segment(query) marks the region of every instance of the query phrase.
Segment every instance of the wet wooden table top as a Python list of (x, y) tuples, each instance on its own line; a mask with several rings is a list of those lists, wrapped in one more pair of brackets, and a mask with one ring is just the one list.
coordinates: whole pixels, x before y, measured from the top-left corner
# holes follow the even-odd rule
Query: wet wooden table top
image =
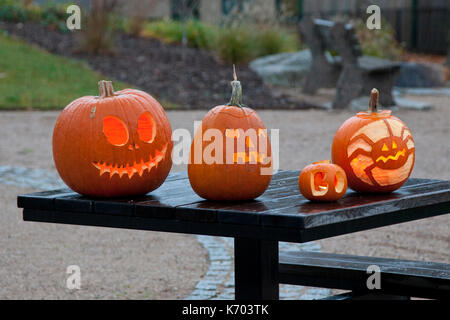
[(305, 242), (434, 216), (450, 212), (450, 181), (426, 179), (409, 179), (401, 189), (389, 194), (360, 194), (349, 190), (342, 200), (330, 203), (316, 203), (306, 200), (298, 190), (298, 171), (281, 171), (274, 175), (271, 184), (264, 194), (253, 201), (237, 202), (217, 202), (207, 201), (197, 196), (190, 186), (186, 172), (172, 173), (161, 187), (145, 196), (119, 199), (93, 199), (84, 197), (68, 189), (46, 191), (18, 196), (18, 206), (23, 209), (23, 220), (31, 221), (122, 228), (171, 232), (261, 239), (294, 242)]

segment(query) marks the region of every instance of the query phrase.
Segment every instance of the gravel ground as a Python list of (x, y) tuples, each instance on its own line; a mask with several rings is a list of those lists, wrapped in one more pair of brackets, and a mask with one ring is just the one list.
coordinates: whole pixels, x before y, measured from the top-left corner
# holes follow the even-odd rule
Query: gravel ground
[[(159, 233), (32, 223), (23, 223), (20, 218), (21, 211), (16, 208), (16, 194), (32, 191), (0, 184), (1, 223), (0, 228), (0, 298), (143, 298), (158, 299), (186, 297), (204, 275), (209, 266), (207, 254), (193, 236)], [(323, 251), (443, 262), (450, 263), (450, 218), (448, 215), (319, 241)], [(332, 112), (313, 110), (301, 111), (258, 111), (268, 128), (280, 128), (280, 168), (299, 170), (312, 161), (330, 158), (330, 146), (334, 133), (341, 123), (355, 112), (350, 111)], [(413, 133), (416, 145), (416, 163), (412, 177), (450, 179), (449, 149), (450, 97), (407, 96), (407, 98), (430, 102), (436, 107), (430, 111), (399, 110), (393, 113), (407, 124)], [(0, 154), (0, 166), (9, 165), (48, 169), (54, 169), (51, 154), (51, 134), (58, 112), (0, 112)], [(168, 113), (173, 129), (185, 128), (193, 132), (193, 120), (201, 120), (205, 111), (173, 111)], [(77, 263), (82, 269), (83, 290), (72, 292), (65, 289), (66, 266)], [(184, 170), (186, 166), (177, 166), (173, 170)]]

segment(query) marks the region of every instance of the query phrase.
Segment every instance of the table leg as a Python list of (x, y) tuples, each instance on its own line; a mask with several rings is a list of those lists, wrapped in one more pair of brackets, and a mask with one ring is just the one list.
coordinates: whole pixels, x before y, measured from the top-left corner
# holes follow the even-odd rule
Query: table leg
[(275, 300), (279, 299), (278, 266), (278, 241), (272, 241), (242, 238), (234, 238), (235, 282), (235, 298), (238, 300), (250, 300), (248, 299), (260, 300), (264, 299), (269, 300)]

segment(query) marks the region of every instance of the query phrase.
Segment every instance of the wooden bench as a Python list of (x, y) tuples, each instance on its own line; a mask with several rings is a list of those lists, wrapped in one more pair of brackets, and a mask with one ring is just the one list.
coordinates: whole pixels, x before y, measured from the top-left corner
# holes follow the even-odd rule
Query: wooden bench
[[(303, 88), (303, 93), (314, 94), (319, 88), (336, 87), (336, 94), (332, 104), (333, 109), (346, 108), (354, 98), (366, 96), (374, 86), (383, 93), (380, 97), (380, 104), (384, 106), (395, 106), (392, 90), (396, 79), (400, 72), (401, 63), (369, 56), (363, 56), (359, 42), (351, 25), (319, 19), (312, 19), (304, 18), (300, 26), (302, 37), (311, 51), (312, 57), (312, 64)], [(334, 56), (330, 53), (337, 54), (340, 56)]]
[[(356, 256), (315, 252), (288, 252), (279, 254), (279, 283), (349, 290), (349, 294), (340, 295), (335, 298), (361, 298), (408, 299), (412, 297), (450, 299), (450, 265), (441, 263), (392, 259)], [(366, 269), (373, 264), (380, 268), (380, 289), (368, 289), (366, 283), (369, 276)]]

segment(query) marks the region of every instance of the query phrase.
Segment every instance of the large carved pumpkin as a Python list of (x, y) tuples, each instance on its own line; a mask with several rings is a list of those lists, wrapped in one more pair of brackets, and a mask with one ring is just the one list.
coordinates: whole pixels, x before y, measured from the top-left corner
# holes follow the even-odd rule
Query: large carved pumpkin
[(53, 132), (53, 155), (56, 167), (63, 181), (72, 189), (81, 194), (96, 197), (109, 197), (145, 194), (159, 187), (165, 180), (171, 168), (172, 163), (171, 156), (172, 147), (171, 134), (171, 126), (163, 109), (157, 101), (147, 93), (138, 90), (130, 89), (114, 92), (111, 81), (99, 81), (100, 96), (88, 96), (77, 99), (71, 103), (63, 110), (58, 119)]
[(266, 129), (262, 121), (255, 111), (242, 105), (242, 86), (235, 76), (235, 80), (231, 82), (233, 91), (231, 100), (229, 104), (215, 107), (206, 114), (196, 132), (191, 146), (190, 159), (188, 166), (188, 177), (193, 190), (201, 197), (211, 200), (247, 200), (256, 198), (266, 190), (271, 180), (272, 175), (271, 152), (270, 144)]
[(410, 130), (402, 121), (391, 115), (391, 110), (377, 111), (378, 91), (374, 88), (371, 93), (370, 106), (368, 112), (361, 112), (344, 122), (335, 135), (332, 147), (332, 161), (343, 168), (347, 175), (349, 187), (356, 191), (367, 192), (390, 192), (396, 190), (404, 184), (410, 175), (414, 166), (415, 156), (414, 142)]

